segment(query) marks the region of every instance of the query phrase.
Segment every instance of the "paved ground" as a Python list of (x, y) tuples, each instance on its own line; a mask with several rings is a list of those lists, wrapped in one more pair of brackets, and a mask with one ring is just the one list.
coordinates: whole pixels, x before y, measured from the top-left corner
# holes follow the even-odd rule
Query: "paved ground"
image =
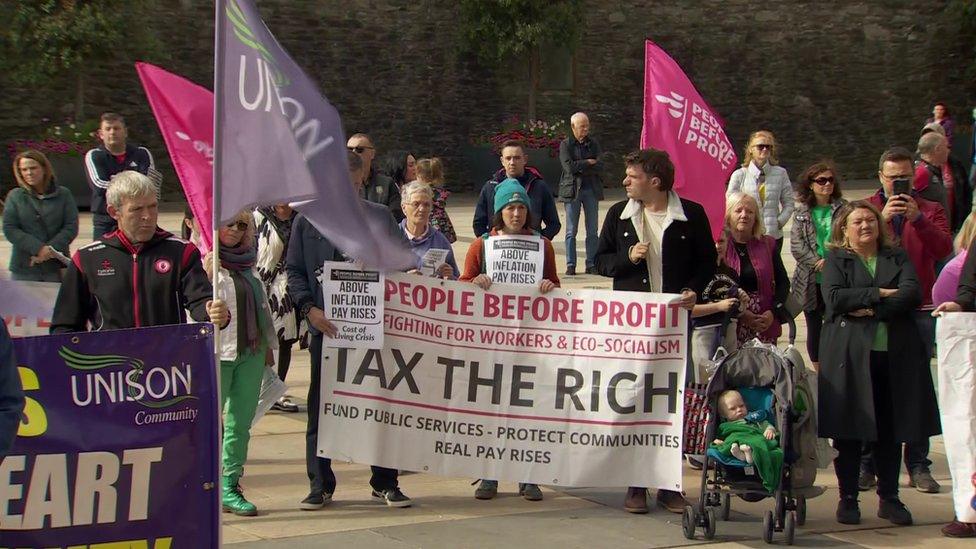
[[(223, 540), (241, 549), (327, 547), (396, 549), (431, 547), (631, 548), (706, 545), (717, 547), (761, 547), (761, 516), (772, 502), (749, 503), (733, 500), (731, 521), (718, 524), (716, 539), (707, 543), (700, 539), (689, 541), (681, 534), (680, 517), (655, 508), (649, 515), (630, 515), (622, 510), (623, 489), (546, 489), (543, 502), (527, 502), (515, 495), (516, 486), (502, 484), (499, 498), (488, 502), (474, 500), (471, 480), (412, 474), (401, 476), (401, 487), (416, 503), (409, 509), (391, 509), (369, 501), (368, 467), (353, 464), (335, 463), (339, 484), (333, 504), (315, 513), (297, 510), (307, 491), (304, 463), (305, 414), (270, 413), (254, 430), (244, 485), (247, 497), (260, 508), (260, 516), (248, 518), (224, 516)], [(877, 501), (873, 495), (861, 495), (863, 523), (856, 527), (838, 525), (833, 518), (837, 498), (836, 483), (832, 470), (822, 470), (817, 483), (828, 488), (824, 495), (809, 502), (807, 524), (797, 531), (796, 545), (808, 547), (970, 547), (971, 542), (943, 539), (938, 528), (953, 517), (949, 479), (941, 436), (932, 440), (933, 474), (943, 486), (941, 494), (925, 495), (907, 487), (904, 475), (902, 498), (914, 514), (916, 526), (899, 529), (876, 517)], [(460, 261), (472, 239), (470, 224), (475, 196), (461, 195), (450, 198), (450, 211), (460, 235), (455, 251)], [(291, 396), (304, 405), (309, 373), (307, 353), (295, 351), (288, 381)], [(609, 281), (598, 276), (563, 277), (563, 287), (609, 288)], [(683, 481), (690, 499), (698, 497), (699, 474), (686, 467)], [(162, 227), (177, 231), (180, 217), (174, 206), (161, 216)], [(78, 246), (90, 241), (90, 216), (84, 215)], [(560, 274), (565, 268), (564, 243), (558, 237), (555, 245)], [(608, 207), (623, 194), (614, 191), (601, 205), (601, 220)], [(847, 193), (856, 198), (867, 196), (870, 183)], [(804, 350), (805, 327), (800, 317), (798, 346)], [(9, 243), (0, 243), (0, 258), (9, 257)], [(793, 259), (786, 251), (783, 258), (792, 271)]]

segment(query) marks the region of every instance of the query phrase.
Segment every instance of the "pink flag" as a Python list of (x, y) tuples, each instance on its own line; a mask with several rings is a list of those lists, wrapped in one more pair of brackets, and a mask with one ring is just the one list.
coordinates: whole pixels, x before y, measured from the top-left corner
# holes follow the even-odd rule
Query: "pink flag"
[(676, 62), (662, 49), (648, 40), (645, 44), (645, 76), (643, 122), (640, 144), (641, 148), (653, 147), (667, 152), (675, 166), (674, 190), (682, 197), (700, 203), (708, 214), (713, 236), (717, 237), (724, 223), (725, 187), (731, 173), (736, 167), (737, 157), (718, 117), (701, 97), (691, 82)]
[(192, 211), (200, 229), (201, 253), (206, 253), (212, 246), (212, 197), (214, 102), (213, 93), (205, 88), (153, 65), (141, 62), (136, 64), (136, 68)]

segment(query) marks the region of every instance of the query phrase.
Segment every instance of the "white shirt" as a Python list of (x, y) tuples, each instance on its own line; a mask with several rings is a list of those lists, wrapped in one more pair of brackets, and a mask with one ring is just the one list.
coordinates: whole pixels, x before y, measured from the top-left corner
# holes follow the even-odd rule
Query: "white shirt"
[(663, 281), (662, 266), (663, 262), (662, 251), (663, 234), (668, 220), (668, 211), (658, 212), (651, 212), (645, 207), (643, 211), (644, 220), (640, 242), (648, 244), (648, 254), (646, 260), (651, 291), (657, 293), (662, 292)]

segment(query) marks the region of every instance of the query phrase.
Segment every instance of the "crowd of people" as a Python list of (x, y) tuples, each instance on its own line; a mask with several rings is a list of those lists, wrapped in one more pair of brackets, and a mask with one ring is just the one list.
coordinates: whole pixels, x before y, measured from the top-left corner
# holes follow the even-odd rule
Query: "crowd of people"
[[(373, 139), (359, 132), (347, 138), (349, 177), (367, 215), (382, 221), (388, 236), (416, 252), (414, 271), (423, 272), (432, 251), (438, 259), (427, 275), (492, 287), (484, 259), (487, 239), (507, 235), (537, 235), (544, 244), (543, 272), (537, 290), (543, 294), (561, 285), (552, 241), (562, 229), (556, 201), (565, 207), (566, 276), (576, 276), (579, 263), (584, 273), (611, 278), (614, 291), (675, 293), (692, 318), (687, 381), (707, 382), (706, 364), (720, 345), (730, 351), (754, 339), (776, 345), (783, 324), (802, 311), (807, 323), (807, 353), (819, 380), (819, 436), (832, 439), (838, 454), (834, 463), (840, 491), (836, 520), (848, 525), (860, 522), (858, 494), (877, 485), (879, 516), (902, 526), (913, 518), (898, 496), (902, 453), (912, 486), (925, 493), (940, 490), (929, 468), (929, 438), (942, 432), (929, 364), (935, 347), (934, 316), (943, 312), (976, 310), (976, 254), (967, 254), (976, 233), (972, 181), (963, 164), (949, 156), (954, 127), (944, 105), (938, 104), (919, 135), (915, 153), (898, 146), (884, 151), (878, 163), (878, 190), (865, 200), (846, 201), (839, 169), (828, 159), (809, 165), (794, 181), (778, 161), (778, 144), (772, 131), (756, 131), (749, 137), (741, 165), (726, 184), (726, 213), (716, 241), (704, 208), (674, 190), (675, 167), (667, 153), (649, 148), (624, 156), (626, 199), (611, 205), (600, 227), (597, 204), (603, 199), (605, 153), (591, 134), (587, 114), (575, 112), (570, 119), (572, 132), (558, 148), (563, 174), (554, 188), (530, 165), (522, 143), (506, 141), (499, 150), (500, 168), (481, 187), (472, 221), (474, 237), (460, 266), (451, 247), (458, 239), (450, 215), (442, 161), (395, 150), (378, 161)], [(14, 279), (61, 283), (51, 329), (52, 333), (137, 327), (211, 320), (225, 332), (220, 351), (223, 422), (222, 499), (225, 510), (240, 515), (258, 514), (239, 487), (264, 367), (276, 364), (279, 378), (286, 379), (294, 343), (309, 351), (312, 375), (307, 397), (306, 463), (310, 489), (300, 509), (317, 510), (330, 502), (337, 484), (329, 459), (317, 456), (322, 340), (338, 331), (326, 314), (320, 278), (323, 262), (352, 259), (284, 203), (241, 212), (219, 230), (219, 269), (213, 273), (211, 254), (201, 260), (199, 230), (188, 209), (181, 238), (157, 227), (159, 179), (149, 150), (129, 144), (123, 117), (107, 112), (98, 131), (103, 144), (85, 157), (93, 194), (94, 243), (69, 252), (78, 231), (78, 213), (70, 192), (58, 186), (50, 162), (38, 151), (24, 151), (13, 160), (17, 188), (8, 195), (2, 230), (12, 246), (9, 269)], [(370, 481), (373, 498), (392, 507), (408, 507), (412, 501), (399, 489), (398, 470), (373, 466)], [(623, 507), (634, 514), (648, 512), (646, 487), (629, 487)], [(656, 503), (679, 514), (688, 503), (680, 492), (659, 489)], [(976, 537), (975, 524), (953, 522), (942, 531), (948, 536)], [(481, 478), (474, 497), (489, 500), (497, 495), (498, 482)], [(790, 221), (789, 252), (797, 263), (791, 276), (783, 263), (783, 241)], [(531, 502), (544, 498), (538, 485), (522, 482), (518, 493)], [(581, 214), (585, 217), (584, 259), (577, 258), (576, 239)], [(287, 395), (273, 406), (284, 413), (300, 411)]]

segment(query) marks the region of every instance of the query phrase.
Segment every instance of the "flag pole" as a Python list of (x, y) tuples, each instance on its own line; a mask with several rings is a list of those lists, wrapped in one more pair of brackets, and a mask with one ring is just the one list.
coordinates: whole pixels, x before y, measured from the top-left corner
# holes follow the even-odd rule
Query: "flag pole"
[[(223, 119), (223, 87), (224, 79), (223, 70), (225, 55), (223, 44), (226, 31), (223, 13), (225, 9), (226, 0), (215, 0), (214, 87), (214, 111), (212, 193), (212, 271), (213, 300), (217, 300), (217, 285), (220, 264), (219, 257), (220, 246), (219, 231), (221, 214), (220, 213), (222, 157), (220, 144), (221, 138), (220, 130)], [(215, 405), (218, 419), (222, 417), (220, 350), (220, 327), (214, 324), (214, 342), (216, 391), (217, 401)], [(220, 454), (222, 447), (222, 428), (217, 428), (217, 476), (215, 489), (218, 491), (216, 516), (221, 517), (222, 477)], [(222, 527), (217, 528), (217, 547), (222, 546)], [(222, 426), (224, 421), (220, 421), (217, 426)]]

